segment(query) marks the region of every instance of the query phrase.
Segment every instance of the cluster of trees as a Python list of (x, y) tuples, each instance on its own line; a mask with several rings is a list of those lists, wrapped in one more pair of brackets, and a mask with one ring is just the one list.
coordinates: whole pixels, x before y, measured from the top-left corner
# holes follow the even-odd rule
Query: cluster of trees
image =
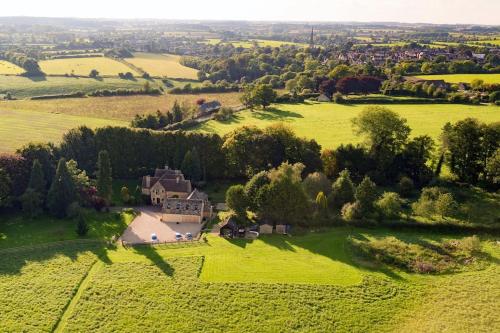
[[(393, 74), (403, 75), (426, 74), (460, 74), (483, 73), (496, 73), (500, 72), (500, 56), (493, 54), (488, 54), (483, 64), (479, 64), (478, 62), (471, 60), (459, 60), (447, 61), (446, 56), (438, 56), (432, 61), (404, 61), (396, 64), (388, 69), (389, 72)], [(472, 52), (469, 52), (468, 57), (472, 57)]]
[(156, 130), (164, 128), (169, 125), (181, 122), (191, 111), (192, 108), (186, 105), (180, 105), (176, 100), (172, 108), (172, 109), (164, 113), (159, 110), (157, 110), (156, 114), (140, 115), (136, 114), (134, 119), (131, 122), (131, 127), (138, 128), (144, 128)]
[[(55, 168), (55, 158), (50, 146), (38, 145), (32, 145), (24, 148), (20, 153), (20, 157), (9, 159), (3, 156), (0, 162), (0, 198), (1, 196), (0, 207), (7, 207), (16, 203), (20, 204), (24, 213), (32, 219), (45, 211), (58, 218), (78, 216), (80, 207), (92, 207), (99, 210), (110, 203), (112, 192), (112, 185), (111, 164), (108, 153), (104, 151), (99, 152), (96, 167), (95, 180), (89, 178), (86, 171), (79, 169), (77, 162), (73, 160), (66, 160), (63, 156), (59, 159)], [(11, 170), (14, 166), (18, 170)]]
[(122, 58), (130, 58), (134, 57), (133, 53), (128, 49), (124, 48), (114, 48), (107, 51), (106, 51), (104, 55), (107, 57)]
[(353, 121), (353, 127), (356, 133), (365, 138), (364, 144), (355, 146), (350, 144), (341, 146), (334, 150), (326, 150), (322, 151), (323, 168), (328, 177), (334, 178), (338, 176), (342, 170), (347, 169), (354, 178), (359, 181), (366, 175), (380, 184), (390, 184), (405, 176), (411, 178), (416, 184), (423, 185), (430, 181), (434, 175), (433, 169), (428, 165), (433, 155), (435, 143), (428, 135), (409, 138), (411, 130), (406, 120), (386, 107), (366, 107)]
[(453, 174), (456, 175), (459, 181), (474, 184), (482, 183), (498, 185), (499, 169), (498, 169), (500, 150), (500, 123), (484, 124), (472, 118), (467, 118), (454, 124), (448, 123), (444, 126), (442, 136), (442, 145), (443, 153)]
[[(376, 185), (366, 176), (357, 186), (353, 183), (347, 170), (342, 171), (333, 183), (322, 172), (314, 172), (303, 178), (305, 167), (300, 163), (292, 164), (284, 163), (277, 168), (257, 173), (244, 185), (235, 185), (230, 187), (226, 193), (226, 203), (241, 224), (249, 223), (248, 212), (252, 212), (257, 219), (272, 224), (291, 224), (305, 227), (314, 222), (322, 223), (331, 217), (340, 216), (347, 221), (361, 220), (367, 218), (382, 217), (397, 218), (401, 212), (402, 200), (397, 192), (387, 192), (379, 196)], [(311, 220), (311, 215), (315, 216)]]
[(439, 98), (443, 98), (452, 90), (447, 87), (443, 86), (437, 86), (433, 83), (423, 82), (416, 82), (410, 81), (398, 76), (396, 76), (383, 82), (381, 87), (381, 91), (384, 95), (399, 96), (413, 96), (420, 97)]
[(212, 93), (217, 93), (232, 92), (239, 91), (239, 85), (235, 84), (231, 84), (224, 80), (222, 80), (215, 83), (209, 81), (205, 81), (199, 86), (194, 87), (189, 83), (182, 87), (176, 87), (169, 90), (169, 93), (174, 94), (189, 94)]
[(134, 76), (133, 73), (129, 72), (124, 72), (126, 73), (121, 72), (119, 73), (118, 74), (119, 78), (127, 80), (134, 80)]
[(252, 110), (258, 105), (264, 109), (275, 101), (277, 97), (277, 93), (272, 87), (271, 85), (265, 84), (257, 84), (255, 85), (248, 85), (244, 88), (244, 92), (241, 98), (241, 102), (248, 108)]
[(0, 54), (0, 59), (4, 59), (8, 61), (13, 63), (22, 68), (26, 71), (25, 75), (30, 76), (40, 76), (45, 74), (41, 70), (37, 60), (28, 56), (23, 53), (12, 51), (7, 51)]

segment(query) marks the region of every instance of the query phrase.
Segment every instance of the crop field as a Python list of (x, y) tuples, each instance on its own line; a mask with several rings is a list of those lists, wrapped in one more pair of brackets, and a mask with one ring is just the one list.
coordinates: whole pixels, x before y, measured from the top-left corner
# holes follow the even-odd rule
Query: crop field
[(7, 110), (23, 112), (26, 111), (37, 111), (65, 115), (69, 115), (125, 121), (130, 122), (136, 114), (143, 114), (154, 113), (158, 110), (164, 112), (171, 109), (175, 101), (191, 105), (195, 105), (196, 100), (202, 97), (209, 101), (214, 100), (219, 100), (223, 106), (237, 106), (241, 104), (239, 100), (241, 93), (233, 92), (235, 93), (229, 93), (190, 95), (169, 95), (151, 96), (145, 95), (102, 97), (74, 98), (42, 100), (28, 100), (0, 101), (0, 110)]
[(417, 78), (429, 80), (444, 80), (450, 83), (458, 83), (462, 82), (469, 83), (476, 79), (482, 80), (486, 83), (494, 84), (492, 83), (500, 84), (500, 74), (443, 74), (441, 75), (426, 75), (416, 76)]
[(14, 74), (14, 75), (18, 74), (22, 74), (24, 71), (22, 68), (10, 62), (4, 60), (0, 60), (0, 74)]
[[(360, 143), (362, 138), (354, 134), (350, 121), (359, 114), (367, 105), (342, 105), (330, 103), (323, 103), (309, 102), (302, 104), (284, 104), (278, 105), (265, 111), (243, 111), (236, 114), (231, 120), (223, 122), (212, 120), (198, 126), (195, 130), (216, 133), (223, 135), (244, 125), (254, 125), (262, 128), (274, 123), (282, 122), (290, 126), (296, 132), (298, 136), (316, 140), (324, 148), (335, 148), (341, 144), (354, 143)], [(398, 113), (407, 120), (414, 136), (427, 134), (438, 140), (443, 125), (447, 122), (454, 122), (469, 117), (473, 117), (488, 123), (500, 121), (500, 114), (498, 106), (475, 106), (450, 104), (412, 105), (387, 105), (388, 108)]]
[(0, 312), (5, 331), (54, 331), (131, 332), (153, 327), (158, 331), (197, 332), (274, 332), (279, 331), (334, 332), (491, 332), (500, 329), (497, 313), (500, 290), (498, 282), (500, 247), (486, 236), (481, 244), (490, 257), (487, 269), (462, 274), (428, 275), (409, 274), (380, 264), (365, 262), (352, 253), (349, 243), (350, 237), (361, 238), (385, 237), (389, 234), (410, 242), (426, 242), (450, 238), (438, 234), (352, 228), (345, 227), (301, 236), (268, 236), (255, 240), (226, 240), (210, 234), (206, 242), (130, 248), (100, 249), (90, 245), (37, 246), (0, 256)]
[(49, 75), (59, 75), (72, 74), (86, 76), (89, 74), (92, 69), (96, 69), (101, 75), (107, 75), (116, 76), (121, 72), (131, 72), (135, 75), (139, 74), (124, 64), (115, 60), (105, 57), (93, 57), (91, 58), (79, 58), (57, 59), (40, 61), (39, 64), (43, 72)]
[(481, 40), (468, 42), (467, 44), (492, 44), (496, 46), (500, 46), (500, 39), (494, 39), (490, 40)]
[(0, 106), (0, 152), (13, 152), (21, 146), (30, 142), (52, 142), (56, 143), (61, 139), (63, 134), (68, 130), (79, 126), (84, 125), (94, 128), (111, 125), (122, 126), (128, 126), (128, 122), (95, 118), (83, 116), (76, 116), (34, 111), (23, 111), (7, 110)]
[(14, 98), (20, 99), (43, 95), (62, 94), (70, 93), (80, 91), (86, 93), (101, 89), (116, 89), (120, 88), (133, 89), (141, 89), (146, 81), (142, 79), (127, 80), (116, 78), (107, 78), (97, 79), (85, 78), (63, 77), (34, 77), (30, 78), (21, 76), (10, 76), (0, 75), (0, 94), (10, 92)]
[(165, 76), (173, 78), (180, 78), (197, 80), (197, 76), (198, 70), (184, 66), (180, 64), (180, 56), (167, 54), (138, 53), (134, 53), (134, 57), (125, 59), (126, 61), (143, 70), (153, 76)]

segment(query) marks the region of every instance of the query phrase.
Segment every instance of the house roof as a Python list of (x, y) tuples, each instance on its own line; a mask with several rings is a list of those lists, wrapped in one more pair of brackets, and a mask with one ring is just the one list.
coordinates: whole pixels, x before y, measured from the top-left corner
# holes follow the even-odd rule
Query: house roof
[(205, 208), (204, 200), (185, 199), (173, 198), (167, 198), (164, 202), (162, 208), (163, 212), (169, 214), (188, 215), (201, 216)]
[(163, 169), (156, 169), (153, 177), (149, 176), (144, 176), (142, 179), (142, 189), (148, 189), (152, 188), (155, 184), (159, 183), (166, 191), (175, 192), (182, 192), (187, 193), (191, 191), (191, 184), (189, 180), (185, 180), (184, 176), (180, 170), (175, 170), (167, 168)]
[(189, 180), (178, 179), (166, 179), (162, 178), (158, 181), (162, 187), (167, 191), (172, 192), (190, 192), (191, 188)]
[(196, 189), (194, 189), (188, 197), (187, 199), (197, 199), (199, 200), (208, 201), (208, 196), (206, 193), (199, 191)]
[(212, 102), (207, 102), (199, 106), (198, 110), (200, 113), (204, 113), (213, 112), (219, 110), (221, 107), (221, 103), (218, 101), (210, 101)]

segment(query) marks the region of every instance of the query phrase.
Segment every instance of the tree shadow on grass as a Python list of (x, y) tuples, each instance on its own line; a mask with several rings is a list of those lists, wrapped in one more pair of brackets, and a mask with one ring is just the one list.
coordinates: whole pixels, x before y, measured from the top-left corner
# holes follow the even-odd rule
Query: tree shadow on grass
[(254, 111), (251, 113), (253, 118), (260, 119), (258, 120), (273, 121), (285, 121), (290, 119), (291, 118), (304, 118), (302, 117), (304, 116), (299, 113), (290, 111), (281, 110), (277, 108), (273, 107), (264, 110)]
[(312, 253), (317, 254), (359, 269), (364, 271), (377, 272), (382, 273), (388, 277), (397, 280), (404, 280), (404, 278), (389, 268), (367, 260), (362, 260), (354, 254), (349, 240), (351, 237), (362, 240), (367, 240), (358, 230), (351, 228), (334, 228), (326, 232), (310, 233), (303, 236), (292, 236), (270, 235), (258, 238), (271, 246), (276, 247), (281, 250), (296, 252), (296, 248), (302, 248)]
[(134, 246), (134, 250), (138, 253), (144, 256), (148, 259), (162, 271), (166, 276), (172, 277), (175, 271), (173, 267), (167, 262), (164, 259), (161, 255), (159, 255), (154, 246), (144, 245), (138, 245)]
[(106, 263), (111, 263), (107, 255), (107, 250), (102, 243), (98, 242), (91, 243), (67, 241), (65, 242), (42, 244), (19, 248), (13, 248), (0, 250), (0, 275), (15, 275), (20, 274), (24, 266), (34, 262), (41, 263), (60, 256), (68, 257), (73, 262), (77, 261), (80, 255), (89, 252), (93, 253), (102, 261)]

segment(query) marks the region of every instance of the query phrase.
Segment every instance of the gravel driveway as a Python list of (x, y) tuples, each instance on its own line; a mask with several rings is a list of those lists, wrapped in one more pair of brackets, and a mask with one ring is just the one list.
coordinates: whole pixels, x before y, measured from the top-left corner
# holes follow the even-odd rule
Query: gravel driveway
[(195, 239), (201, 230), (202, 225), (197, 223), (169, 223), (161, 222), (161, 211), (159, 207), (149, 207), (141, 207), (136, 209), (141, 212), (127, 228), (119, 239), (131, 244), (151, 243), (151, 234), (156, 233), (159, 242), (175, 242), (175, 234), (180, 232), (183, 236), (189, 231)]

